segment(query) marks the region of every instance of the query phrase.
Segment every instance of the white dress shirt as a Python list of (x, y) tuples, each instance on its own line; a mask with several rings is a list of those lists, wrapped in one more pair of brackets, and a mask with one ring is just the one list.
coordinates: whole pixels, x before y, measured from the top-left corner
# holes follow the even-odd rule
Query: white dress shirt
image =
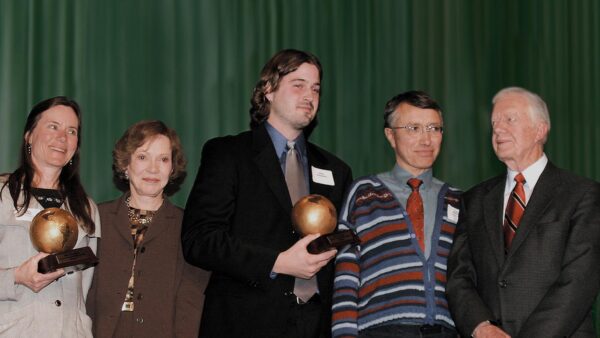
[[(525, 178), (524, 191), (525, 191), (526, 199), (525, 204), (528, 203), (535, 186), (540, 177), (548, 162), (547, 156), (543, 153), (541, 157), (535, 162), (521, 172)], [(507, 175), (504, 192), (503, 217), (506, 210), (507, 203), (510, 195), (514, 188), (516, 184), (514, 180), (515, 176), (520, 172), (507, 168)]]

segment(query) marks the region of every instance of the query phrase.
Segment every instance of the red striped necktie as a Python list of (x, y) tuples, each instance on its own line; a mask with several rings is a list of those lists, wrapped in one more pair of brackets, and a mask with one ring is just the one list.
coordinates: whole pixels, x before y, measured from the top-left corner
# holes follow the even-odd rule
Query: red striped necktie
[(519, 172), (514, 179), (516, 184), (509, 197), (505, 213), (503, 228), (504, 235), (505, 253), (509, 251), (512, 241), (519, 226), (520, 221), (524, 213), (526, 205), (526, 197), (524, 189), (525, 177)]

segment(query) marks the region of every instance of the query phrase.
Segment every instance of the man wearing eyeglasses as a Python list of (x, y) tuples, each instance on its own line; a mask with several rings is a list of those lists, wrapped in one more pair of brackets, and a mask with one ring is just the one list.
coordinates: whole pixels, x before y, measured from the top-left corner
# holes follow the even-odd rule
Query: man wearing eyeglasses
[(396, 163), (391, 171), (358, 179), (352, 185), (340, 214), (339, 229), (352, 229), (361, 239), (361, 245), (344, 247), (337, 255), (334, 285), (332, 334), (336, 337), (457, 337), (449, 311), (445, 295), (446, 261), (453, 239), (453, 234), (458, 217), (459, 191), (432, 176), (432, 167), (439, 153), (443, 135), (443, 124), (441, 108), (428, 94), (418, 91), (409, 91), (396, 96), (387, 102), (384, 113), (384, 133), (395, 153)]
[(600, 280), (600, 183), (576, 176), (553, 165), (543, 151), (550, 127), (550, 119), (545, 102), (537, 95), (523, 88), (511, 87), (500, 91), (494, 97), (491, 118), (493, 148), (497, 156), (507, 167), (507, 172), (477, 185), (463, 195), (460, 219), (448, 265), (448, 299), (458, 329), (464, 336), (485, 337), (595, 337), (592, 319), (592, 305), (599, 290)]

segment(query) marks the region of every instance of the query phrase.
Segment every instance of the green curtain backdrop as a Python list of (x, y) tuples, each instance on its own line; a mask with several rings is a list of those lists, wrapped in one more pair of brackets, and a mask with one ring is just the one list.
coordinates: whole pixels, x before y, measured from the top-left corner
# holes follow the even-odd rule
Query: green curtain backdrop
[(600, 180), (600, 114), (596, 112), (600, 99), (600, 2), (593, 0), (528, 0), (488, 1), (474, 0), (368, 1), (346, 0), (52, 0), (0, 0), (0, 173), (14, 170), (26, 114), (35, 102), (54, 95), (73, 96), (83, 107), (82, 177), (89, 194), (98, 202), (118, 196), (111, 182), (111, 151), (115, 141), (131, 123), (143, 119), (161, 119), (180, 133), (189, 161), (188, 180), (173, 200), (183, 206), (197, 170), (201, 146), (207, 139), (247, 129), (250, 94), (263, 64), (277, 49), (295, 48), (313, 51), (323, 62), (324, 76), (320, 124), (311, 138), (349, 163), (357, 176), (389, 169), (395, 160), (382, 134), (382, 112), (385, 101), (395, 94), (410, 89), (426, 90), (443, 105), (446, 129), (443, 149), (434, 170), (436, 176), (465, 189), (504, 170), (491, 150), (489, 114), (491, 96), (503, 86), (519, 85), (539, 93), (548, 103), (553, 124), (546, 151), (553, 162), (578, 174)]

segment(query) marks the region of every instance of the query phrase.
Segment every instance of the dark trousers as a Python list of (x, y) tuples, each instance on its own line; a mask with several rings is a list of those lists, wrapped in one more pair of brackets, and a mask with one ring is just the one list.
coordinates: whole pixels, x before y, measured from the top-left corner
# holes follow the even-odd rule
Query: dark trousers
[(286, 330), (282, 337), (291, 338), (318, 338), (330, 336), (330, 328), (327, 328), (327, 335), (321, 325), (322, 317), (322, 304), (318, 293), (305, 304), (300, 304), (296, 301), (295, 296), (290, 298), (290, 310), (286, 325)]
[(458, 334), (455, 330), (439, 325), (429, 326), (431, 325), (383, 325), (376, 327), (367, 329), (359, 332), (359, 338), (389, 338), (393, 337), (414, 338), (457, 338)]

